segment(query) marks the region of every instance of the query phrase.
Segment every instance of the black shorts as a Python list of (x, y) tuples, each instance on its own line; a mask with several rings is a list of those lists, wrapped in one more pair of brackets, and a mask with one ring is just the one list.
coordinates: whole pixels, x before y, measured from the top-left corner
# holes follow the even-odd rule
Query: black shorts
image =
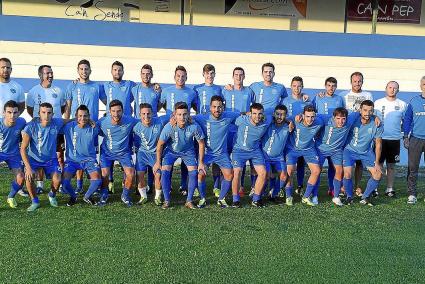
[(385, 160), (388, 163), (396, 163), (400, 162), (400, 140), (388, 140), (382, 139), (382, 150), (380, 160), (381, 165)]

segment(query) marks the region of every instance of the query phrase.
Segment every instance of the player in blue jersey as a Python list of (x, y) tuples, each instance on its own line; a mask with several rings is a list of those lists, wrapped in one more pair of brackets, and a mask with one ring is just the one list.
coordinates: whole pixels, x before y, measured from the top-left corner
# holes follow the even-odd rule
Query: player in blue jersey
[(0, 161), (6, 162), (9, 168), (15, 176), (15, 180), (11, 184), (11, 189), (7, 199), (7, 202), (11, 208), (17, 208), (17, 203), (14, 196), (22, 189), (25, 179), (23, 170), (22, 161), (18, 146), (20, 142), (21, 138), (20, 134), (22, 129), (24, 128), (26, 124), (25, 119), (19, 117), (19, 104), (12, 100), (5, 103), (3, 107), (3, 116), (0, 120)]
[[(196, 111), (197, 107), (196, 105), (197, 101), (197, 97), (195, 91), (185, 85), (187, 80), (187, 72), (184, 66), (177, 66), (175, 70), (174, 81), (175, 79), (175, 85), (166, 88), (162, 91), (161, 96), (161, 103), (165, 110), (167, 115), (172, 115), (170, 114), (174, 111), (174, 107), (177, 102), (184, 102), (188, 105), (189, 109), (192, 108)], [(180, 190), (183, 196), (187, 194), (188, 180), (188, 172), (185, 163), (181, 163), (181, 183)]]
[(425, 76), (423, 76), (420, 81), (421, 94), (412, 98), (409, 103), (406, 112), (403, 125), (404, 135), (404, 145), (408, 150), (408, 191), (408, 204), (415, 204), (417, 201), (417, 191), (416, 187), (417, 185), (418, 171), (422, 154), (425, 148), (425, 108), (424, 110), (425, 102)]
[[(94, 121), (98, 121), (99, 115), (99, 100), (103, 95), (104, 90), (103, 86), (97, 83), (90, 80), (91, 70), (91, 66), (88, 60), (83, 59), (78, 62), (77, 69), (79, 79), (75, 82), (70, 83), (67, 87), (66, 94), (66, 98), (70, 104), (70, 117), (73, 117), (78, 107), (83, 104), (87, 106), (89, 110), (90, 115), (90, 119)], [(77, 183), (77, 191), (80, 192), (82, 191), (83, 179), (83, 172), (78, 170), (76, 175)]]
[(369, 197), (377, 188), (382, 175), (382, 170), (379, 161), (381, 155), (383, 126), (376, 126), (375, 122), (372, 118), (374, 110), (374, 106), (373, 102), (369, 100), (365, 100), (360, 105), (360, 116), (353, 124), (347, 141), (347, 145), (344, 150), (343, 155), (344, 177), (343, 183), (347, 197), (347, 204), (352, 204), (353, 186), (351, 177), (352, 173), (352, 168), (357, 160), (361, 160), (363, 167), (367, 168), (371, 175), (366, 187), (365, 191), (360, 202), (361, 204), (373, 206)]
[[(317, 114), (322, 115), (327, 115), (331, 116), (336, 108), (344, 107), (344, 99), (340, 96), (336, 95), (335, 92), (337, 88), (337, 80), (333, 77), (328, 77), (325, 81), (325, 92), (316, 96), (313, 100), (312, 103), (316, 110)], [(333, 186), (333, 182), (335, 174), (334, 167), (332, 163), (332, 159), (328, 159), (328, 183), (329, 187), (328, 194), (329, 195), (333, 196), (334, 187)]]
[(2, 116), (4, 105), (7, 101), (11, 100), (17, 102), (19, 107), (19, 114), (22, 114), (25, 108), (25, 95), (22, 86), (15, 81), (11, 79), (12, 65), (11, 61), (7, 58), (0, 58), (0, 116)]
[(290, 124), (286, 119), (287, 107), (280, 104), (275, 107), (273, 117), (273, 121), (268, 128), (262, 139), (262, 149), (264, 154), (267, 174), (267, 178), (269, 179), (272, 173), (276, 172), (280, 182), (274, 182), (273, 186), (271, 186), (270, 195), (270, 201), (277, 202), (276, 198), (281, 189), (285, 187), (287, 179), (287, 173), (285, 159), (284, 157), (287, 139), (291, 130)]
[[(303, 79), (298, 76), (294, 76), (291, 81), (291, 94), (283, 100), (283, 104), (287, 107), (288, 111), (287, 115), (289, 119), (292, 119), (299, 114), (303, 113), (304, 107), (311, 104), (308, 98), (302, 93), (303, 87)], [(300, 157), (297, 162), (297, 187), (296, 192), (301, 195), (304, 181), (305, 171), (305, 161), (303, 157)]]
[(132, 153), (131, 137), (133, 127), (137, 122), (137, 120), (129, 116), (123, 115), (123, 106), (120, 100), (112, 100), (109, 105), (109, 114), (99, 120), (98, 124), (100, 129), (100, 135), (104, 137), (100, 149), (100, 161), (102, 176), (102, 183), (101, 198), (97, 206), (105, 206), (108, 198), (108, 189), (110, 170), (110, 166), (117, 160), (123, 168), (124, 174), (124, 184), (121, 199), (128, 207), (132, 205), (130, 194), (134, 175), (134, 165), (131, 157)]
[(315, 108), (311, 105), (304, 106), (301, 122), (296, 121), (294, 130), (291, 134), (286, 157), (288, 176), (288, 181), (285, 189), (286, 195), (286, 204), (290, 206), (293, 205), (292, 188), (293, 190), (291, 176), (296, 168), (296, 164), (299, 157), (303, 157), (309, 168), (311, 173), (308, 179), (305, 193), (302, 198), (302, 202), (313, 207), (315, 205), (310, 198), (320, 173), (319, 160), (315, 145), (315, 139), (323, 125), (323, 121), (316, 117)]
[(257, 103), (253, 103), (250, 107), (250, 114), (246, 116), (241, 116), (236, 119), (235, 124), (237, 127), (236, 142), (233, 148), (232, 155), (232, 162), (234, 173), (234, 177), (232, 183), (233, 202), (232, 207), (241, 207), (240, 198), (238, 192), (241, 181), (242, 170), (248, 160), (251, 162), (257, 174), (257, 178), (254, 187), (254, 192), (252, 196), (252, 206), (258, 207), (262, 207), (261, 195), (265, 181), (266, 175), (266, 171), (264, 157), (261, 147), (261, 140), (267, 129), (270, 123), (269, 119), (265, 121), (264, 110), (261, 104)]
[(99, 130), (96, 124), (90, 125), (90, 116), (89, 109), (84, 105), (80, 105), (77, 109), (74, 120), (68, 123), (61, 129), (64, 134), (66, 143), (66, 159), (63, 177), (63, 186), (65, 191), (70, 195), (70, 199), (67, 204), (68, 206), (72, 206), (76, 203), (77, 195), (71, 184), (71, 180), (78, 170), (84, 170), (90, 177), (90, 185), (82, 200), (91, 205), (95, 205), (96, 203), (92, 198), (93, 193), (101, 186), (101, 179), (100, 168), (96, 158), (96, 146)]
[[(185, 207), (192, 209), (195, 207), (192, 201), (197, 182), (198, 171), (205, 171), (204, 161), (205, 146), (204, 139), (204, 135), (199, 125), (195, 123), (191, 124), (188, 122), (189, 114), (189, 106), (184, 102), (178, 102), (175, 106), (174, 116), (178, 125), (172, 126), (169, 122), (164, 126), (157, 144), (156, 161), (152, 171), (155, 173), (161, 169), (161, 181), (164, 197), (164, 202), (161, 208), (166, 209), (170, 208), (171, 190), (171, 170), (175, 161), (179, 158), (187, 165), (189, 178), (188, 187), (188, 192)], [(196, 158), (194, 138), (198, 141), (199, 148), (198, 151), (198, 162)], [(201, 196), (201, 200), (198, 205), (202, 208), (205, 203), (205, 196)]]
[[(139, 112), (140, 121), (137, 122), (133, 128), (134, 135), (138, 137), (139, 145), (136, 157), (136, 166), (138, 185), (138, 189), (141, 197), (139, 203), (139, 204), (143, 204), (147, 202), (147, 190), (145, 180), (145, 175), (148, 166), (153, 167), (156, 161), (156, 146), (165, 122), (165, 116), (158, 117), (154, 117), (152, 107), (149, 103), (140, 103)], [(155, 196), (154, 201), (157, 206), (161, 205), (161, 193), (162, 195), (160, 176), (160, 170), (154, 173), (155, 189)]]
[(140, 112), (140, 104), (145, 103), (152, 105), (152, 114), (155, 118), (157, 115), (157, 113), (160, 108), (161, 89), (159, 85), (151, 82), (153, 75), (153, 70), (151, 65), (146, 64), (141, 67), (141, 82), (136, 85), (132, 88), (132, 94), (134, 98), (134, 117), (139, 118)]
[[(227, 137), (229, 129), (232, 124), (240, 114), (236, 112), (223, 112), (224, 108), (224, 102), (222, 96), (216, 95), (211, 98), (209, 105), (210, 109), (210, 114), (203, 114), (194, 116), (193, 118), (201, 127), (205, 136), (206, 147), (205, 148), (204, 165), (217, 164), (223, 175), (223, 178), (217, 204), (222, 208), (226, 208), (227, 204), (224, 198), (231, 187), (233, 176), (232, 166), (227, 147)], [(200, 171), (198, 174), (198, 184), (201, 197), (206, 195), (206, 172)]]
[(56, 149), (57, 145), (57, 137), (64, 123), (63, 119), (59, 118), (53, 118), (53, 106), (49, 103), (41, 103), (39, 110), (39, 117), (28, 123), (22, 132), (22, 142), (20, 151), (25, 168), (26, 186), (32, 200), (32, 204), (26, 211), (35, 211), (40, 205), (35, 189), (34, 176), (41, 168), (47, 177), (51, 177), (52, 181), (51, 186), (51, 190), (48, 195), (51, 206), (57, 207), (58, 203), (56, 198), (56, 194), (61, 183), (61, 169), (59, 166), (56, 154), (52, 149)]

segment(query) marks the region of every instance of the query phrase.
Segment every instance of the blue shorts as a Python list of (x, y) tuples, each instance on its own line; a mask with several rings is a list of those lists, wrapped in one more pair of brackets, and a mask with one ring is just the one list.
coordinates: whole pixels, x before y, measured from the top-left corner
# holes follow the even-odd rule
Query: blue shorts
[(19, 153), (16, 155), (9, 156), (2, 153), (0, 153), (0, 162), (6, 162), (10, 170), (11, 169), (23, 169), (23, 164), (21, 156)]
[(273, 169), (278, 172), (285, 172), (287, 171), (286, 167), (286, 163), (283, 159), (275, 159), (277, 160), (270, 159), (266, 159), (265, 162), (266, 170), (267, 172), (271, 172)]
[(197, 167), (198, 163), (196, 157), (195, 152), (191, 152), (184, 154), (180, 154), (174, 153), (170, 151), (167, 151), (164, 156), (162, 160), (162, 165), (165, 166), (172, 166), (178, 158), (181, 158), (183, 162), (184, 162), (186, 166), (193, 166)]
[(156, 161), (156, 153), (150, 153), (142, 151), (138, 151), (136, 157), (136, 171), (141, 172), (146, 172), (148, 166), (153, 167)]
[(88, 173), (89, 174), (93, 172), (100, 172), (100, 168), (98, 162), (94, 159), (87, 159), (77, 163), (78, 162), (68, 161), (65, 162), (64, 171), (65, 173), (69, 173), (73, 176), (75, 174), (77, 170), (82, 170)]
[(232, 166), (229, 155), (227, 153), (223, 153), (221, 154), (216, 156), (207, 154), (204, 157), (204, 164), (209, 166), (210, 165), (214, 163), (218, 165), (220, 168), (231, 169), (232, 169)]
[(242, 168), (247, 164), (245, 163), (249, 160), (251, 161), (253, 166), (260, 165), (265, 166), (265, 162), (262, 150), (260, 149), (256, 149), (252, 151), (246, 151), (238, 149), (234, 149), (232, 153), (232, 162), (233, 168)]
[(227, 135), (227, 149), (229, 154), (231, 154), (233, 150), (233, 148), (235, 144), (235, 140), (236, 132), (235, 132), (231, 130), (230, 129)]
[(341, 150), (337, 150), (333, 152), (323, 153), (320, 152), (320, 150), (318, 150), (319, 158), (319, 165), (322, 167), (326, 159), (326, 158), (330, 158), (333, 164), (337, 166), (342, 166), (343, 164), (343, 151)]
[(130, 152), (119, 155), (110, 155), (106, 153), (101, 150), (100, 158), (100, 162), (101, 168), (109, 168), (112, 164), (113, 166), (114, 161), (118, 161), (121, 165), (122, 167), (129, 168), (133, 168), (134, 166), (132, 158)]
[(46, 162), (39, 162), (30, 157), (29, 158), (29, 162), (31, 167), (34, 172), (36, 172), (40, 169), (43, 169), (46, 176), (46, 177), (50, 179), (54, 173), (61, 174), (62, 171), (59, 165), (57, 158), (53, 158), (53, 159)]
[(370, 151), (365, 154), (361, 154), (355, 153), (348, 149), (345, 149), (343, 153), (343, 166), (346, 167), (350, 167), (354, 166), (354, 165), (357, 160), (361, 160), (362, 163), (364, 167), (374, 167), (375, 165), (375, 159), (376, 157), (374, 152), (370, 150)]
[(298, 150), (288, 149), (288, 151), (286, 155), (286, 161), (287, 165), (294, 165), (296, 164), (299, 157), (303, 157), (306, 163), (309, 164), (309, 163), (314, 164), (319, 164), (319, 158), (316, 149), (312, 148), (308, 150)]

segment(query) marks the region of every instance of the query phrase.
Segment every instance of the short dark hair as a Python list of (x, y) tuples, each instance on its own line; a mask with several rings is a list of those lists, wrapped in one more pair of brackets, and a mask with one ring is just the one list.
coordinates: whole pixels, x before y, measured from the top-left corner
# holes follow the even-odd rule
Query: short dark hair
[(264, 108), (262, 104), (258, 103), (253, 103), (250, 107), (250, 111), (254, 110), (252, 109), (260, 110), (264, 110)]
[(177, 72), (178, 71), (183, 71), (187, 74), (186, 68), (184, 66), (178, 65), (175, 70), (175, 75)]
[(342, 107), (340, 107), (336, 108), (333, 112), (333, 116), (335, 116), (333, 117), (340, 116), (348, 117), (348, 112), (346, 108)]
[(3, 57), (4, 58), (0, 58), (0, 61), (2, 61), (10, 64), (11, 66), (12, 64), (10, 60), (10, 59)]
[(114, 66), (119, 66), (123, 69), (124, 69), (124, 65), (119, 61), (114, 61), (112, 64), (111, 68)]
[(85, 105), (83, 104), (81, 105), (77, 108), (75, 113), (75, 117), (77, 117), (78, 111), (86, 111), (90, 116), (90, 113), (89, 108)]
[(44, 102), (40, 104), (39, 108), (41, 109), (43, 107), (47, 108), (51, 108), (53, 111), (53, 107), (50, 103), (46, 102)]
[(187, 103), (183, 102), (177, 102), (174, 107), (174, 110), (180, 109), (184, 109), (189, 110)]
[(152, 105), (148, 103), (141, 103), (139, 106), (139, 110), (141, 110), (143, 108), (148, 108), (152, 110)]
[(316, 111), (313, 105), (306, 105), (303, 110), (303, 113), (308, 112), (314, 112)]
[(370, 106), (374, 107), (374, 105), (373, 101), (369, 100), (364, 100), (362, 103), (361, 101), (360, 108), (365, 105), (366, 106)]
[(276, 106), (274, 110), (274, 111), (281, 110), (285, 111), (286, 114), (287, 112), (287, 107), (285, 105), (281, 104), (280, 104)]
[(90, 63), (88, 60), (84, 59), (83, 59), (81, 60), (80, 60), (77, 66), (78, 67), (81, 65), (86, 65), (90, 68), (91, 68)]
[(43, 73), (43, 69), (46, 68), (51, 68), (51, 66), (49, 65), (40, 65), (38, 68), (38, 75), (41, 80)]
[(332, 77), (328, 77), (325, 81), (325, 86), (327, 82), (328, 84), (328, 82), (331, 83), (337, 84), (337, 82), (336, 78)]
[(265, 67), (271, 67), (273, 70), (274, 73), (275, 68), (274, 64), (269, 62), (268, 63), (264, 63), (262, 66), (262, 72), (263, 72)]
[(353, 76), (360, 76), (362, 78), (362, 82), (364, 78), (362, 73), (357, 71), (355, 72), (353, 72), (350, 76), (350, 81), (352, 81)]
[(151, 65), (147, 64), (144, 64), (141, 69), (142, 71), (142, 69), (146, 69), (150, 70), (153, 75), (153, 70)]
[(123, 109), (123, 105), (121, 101), (116, 99), (114, 100), (112, 100), (109, 105), (109, 109), (110, 109), (115, 106), (120, 106), (121, 108), (122, 109)]
[(213, 71), (215, 72), (215, 67), (211, 64), (205, 64), (203, 68), (203, 73)]
[(5, 111), (7, 107), (15, 108), (19, 108), (19, 106), (17, 102), (12, 100), (7, 101), (4, 105), (3, 111), (4, 110)]
[(232, 76), (235, 74), (235, 71), (242, 71), (245, 76), (245, 72), (243, 68), (241, 67), (235, 67), (233, 71)]
[(292, 78), (291, 83), (291, 85), (294, 81), (301, 82), (302, 86), (303, 85), (303, 81), (302, 77), (298, 76), (296, 76)]
[(212, 103), (214, 101), (219, 101), (223, 103), (224, 103), (224, 101), (223, 97), (222, 97), (218, 95), (215, 95), (211, 97), (210, 103)]

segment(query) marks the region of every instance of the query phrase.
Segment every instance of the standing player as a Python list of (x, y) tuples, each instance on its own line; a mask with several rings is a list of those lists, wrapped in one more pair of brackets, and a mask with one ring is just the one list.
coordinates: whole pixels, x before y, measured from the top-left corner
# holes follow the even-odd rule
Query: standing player
[(315, 108), (312, 105), (304, 106), (301, 122), (295, 122), (295, 128), (290, 137), (290, 142), (288, 145), (288, 150), (286, 156), (288, 179), (285, 189), (286, 195), (286, 205), (293, 206), (292, 188), (293, 190), (291, 176), (295, 169), (298, 158), (303, 156), (309, 168), (311, 173), (307, 183), (306, 190), (302, 199), (302, 202), (310, 206), (315, 206), (316, 204), (312, 202), (311, 197), (312, 194), (317, 181), (320, 174), (320, 170), (318, 156), (315, 146), (315, 138), (323, 126), (323, 120), (316, 118)]
[[(209, 106), (210, 108), (210, 114), (197, 115), (192, 118), (201, 126), (205, 136), (206, 145), (205, 150), (204, 164), (208, 166), (213, 163), (217, 164), (223, 175), (223, 177), (217, 203), (221, 208), (225, 208), (228, 206), (225, 200), (225, 197), (231, 186), (233, 175), (232, 166), (227, 147), (227, 137), (230, 126), (240, 114), (236, 112), (223, 112), (224, 108), (224, 102), (221, 96), (216, 95), (211, 98)], [(198, 176), (198, 184), (201, 198), (205, 198), (206, 192), (206, 172), (202, 171), (199, 171)]]
[[(140, 140), (140, 144), (138, 148), (136, 159), (136, 166), (138, 185), (138, 189), (141, 197), (139, 203), (139, 204), (143, 204), (147, 202), (147, 190), (145, 180), (145, 175), (148, 166), (153, 167), (156, 161), (156, 147), (167, 116), (154, 117), (152, 107), (149, 103), (140, 103), (139, 112), (140, 121), (137, 122), (133, 128), (133, 133)], [(161, 205), (161, 195), (162, 193), (160, 179), (161, 176), (159, 171), (154, 173), (155, 189), (155, 196), (154, 201), (157, 206)]]
[(0, 116), (2, 115), (4, 108), (4, 104), (10, 100), (14, 101), (18, 103), (19, 111), (21, 115), (25, 108), (25, 97), (24, 92), (22, 86), (15, 81), (11, 80), (12, 66), (11, 61), (7, 58), (0, 58)]
[(400, 140), (403, 136), (401, 129), (405, 113), (408, 105), (403, 101), (397, 98), (397, 94), (399, 90), (399, 84), (394, 81), (387, 82), (386, 91), (386, 95), (384, 98), (380, 99), (375, 102), (375, 113), (383, 122), (382, 147), (382, 153), (380, 159), (381, 167), (383, 167), (383, 163), (386, 162), (387, 170), (387, 187), (384, 195), (391, 197), (395, 197), (395, 192), (393, 188), (395, 172), (395, 164), (400, 161)]
[(425, 113), (424, 109), (425, 99), (425, 76), (423, 76), (420, 81), (421, 95), (413, 97), (410, 101), (407, 108), (403, 124), (404, 136), (404, 145), (408, 150), (408, 199), (407, 204), (415, 204), (417, 201), (417, 192), (416, 188), (417, 184), (418, 172), (421, 158), (425, 148)]
[[(66, 93), (66, 98), (70, 105), (70, 113), (71, 119), (76, 113), (76, 111), (79, 106), (83, 104), (87, 106), (89, 110), (90, 115), (90, 119), (97, 122), (99, 117), (99, 98), (103, 96), (104, 88), (99, 84), (90, 80), (91, 70), (91, 66), (88, 60), (83, 59), (79, 61), (77, 66), (77, 70), (79, 77), (77, 82), (73, 82), (68, 85)], [(80, 192), (82, 191), (83, 181), (83, 175), (82, 171), (77, 171), (76, 180), (77, 178), (77, 191)]]
[[(379, 160), (380, 160), (382, 145), (382, 136), (383, 130), (382, 126), (376, 126), (375, 122), (372, 118), (374, 110), (374, 106), (373, 102), (369, 100), (365, 100), (360, 105), (360, 117), (354, 122), (347, 141), (347, 145), (344, 150), (343, 155), (344, 177), (343, 183), (347, 196), (347, 204), (352, 204), (353, 186), (351, 176), (352, 171), (355, 161), (360, 160), (365, 168), (366, 167), (371, 174), (365, 191), (362, 196), (360, 203), (366, 205), (373, 206), (369, 198), (369, 197), (378, 187), (382, 172)], [(373, 152), (373, 145), (375, 150)]]
[(22, 169), (22, 161), (18, 146), (21, 139), (20, 133), (24, 128), (26, 124), (25, 119), (19, 117), (19, 106), (16, 102), (11, 100), (6, 102), (3, 107), (3, 116), (0, 120), (0, 161), (5, 161), (15, 177), (15, 179), (11, 184), (11, 189), (7, 199), (7, 202), (11, 208), (17, 208), (17, 203), (14, 196), (22, 189), (25, 179), (24, 173)]
[(72, 177), (76, 174), (77, 170), (82, 170), (88, 173), (90, 177), (90, 185), (82, 200), (91, 205), (95, 205), (96, 203), (91, 197), (96, 190), (101, 186), (101, 179), (100, 168), (96, 159), (96, 145), (99, 131), (97, 126), (91, 126), (89, 117), (90, 117), (89, 109), (84, 105), (80, 105), (77, 110), (75, 115), (76, 119), (68, 123), (63, 127), (62, 131), (64, 134), (66, 142), (66, 159), (63, 177), (63, 185), (66, 192), (70, 195), (70, 199), (66, 205), (71, 206), (75, 204), (77, 199), (75, 191), (72, 187), (71, 182)]
[(152, 114), (155, 118), (157, 115), (157, 113), (160, 108), (161, 89), (158, 84), (151, 83), (153, 76), (153, 70), (150, 64), (144, 64), (141, 69), (141, 82), (136, 85), (132, 88), (132, 94), (134, 98), (134, 117), (140, 119), (140, 104), (145, 103), (150, 104), (152, 108)]
[[(189, 106), (184, 102), (178, 102), (175, 106), (175, 110), (174, 114), (177, 124), (175, 127), (168, 122), (162, 131), (157, 145), (156, 160), (153, 170), (154, 173), (161, 169), (161, 183), (163, 188), (164, 200), (162, 208), (166, 209), (170, 208), (171, 192), (171, 170), (175, 161), (179, 158), (187, 165), (189, 181), (188, 184), (188, 192), (185, 207), (193, 210), (195, 207), (192, 201), (197, 182), (198, 171), (205, 171), (205, 167), (203, 162), (205, 149), (204, 136), (202, 130), (198, 124), (189, 124), (188, 120), (189, 116)], [(199, 159), (199, 164), (196, 158), (194, 138), (198, 141), (199, 147), (198, 153)], [(205, 207), (205, 197), (201, 195), (201, 199), (198, 205), (199, 209)], [(163, 152), (165, 146), (165, 152)]]
[(206, 64), (203, 68), (203, 75), (205, 82), (201, 84), (194, 86), (194, 90), (196, 94), (197, 98), (196, 107), (197, 105), (197, 114), (208, 114), (210, 110), (210, 103), (213, 96), (222, 96), (222, 88), (219, 86), (214, 84), (214, 79), (216, 74), (214, 66), (210, 64)]
[(235, 124), (237, 127), (236, 142), (233, 148), (232, 155), (232, 162), (234, 174), (232, 185), (233, 202), (232, 207), (241, 208), (240, 197), (238, 193), (239, 187), (241, 183), (242, 170), (248, 160), (250, 160), (258, 176), (257, 177), (254, 187), (254, 192), (252, 196), (252, 206), (259, 207), (263, 207), (261, 199), (261, 194), (265, 183), (266, 173), (265, 163), (263, 153), (261, 149), (261, 140), (267, 129), (270, 123), (267, 121), (265, 122), (264, 110), (262, 105), (258, 103), (253, 103), (250, 107), (250, 115), (237, 117)]
[(112, 100), (109, 105), (109, 115), (106, 116), (100, 119), (98, 123), (100, 130), (100, 135), (104, 137), (100, 149), (100, 161), (102, 176), (102, 183), (101, 198), (97, 206), (105, 206), (108, 198), (108, 187), (110, 171), (110, 167), (116, 160), (120, 163), (124, 171), (124, 185), (121, 197), (121, 200), (128, 206), (132, 205), (130, 194), (132, 184), (134, 176), (134, 167), (131, 155), (132, 155), (132, 150), (130, 140), (133, 127), (137, 121), (132, 117), (123, 115), (123, 106), (120, 100)]
[(53, 118), (53, 106), (49, 103), (41, 103), (39, 110), (39, 117), (28, 123), (22, 132), (22, 142), (20, 151), (25, 168), (26, 186), (32, 200), (31, 206), (27, 208), (27, 212), (35, 211), (40, 205), (35, 188), (34, 179), (35, 181), (35, 174), (39, 169), (43, 170), (46, 175), (52, 179), (51, 190), (48, 195), (50, 205), (57, 208), (58, 204), (56, 197), (56, 193), (59, 188), (61, 181), (61, 170), (59, 166), (56, 154), (52, 149), (56, 149), (57, 139), (58, 134), (64, 123), (63, 119)]

